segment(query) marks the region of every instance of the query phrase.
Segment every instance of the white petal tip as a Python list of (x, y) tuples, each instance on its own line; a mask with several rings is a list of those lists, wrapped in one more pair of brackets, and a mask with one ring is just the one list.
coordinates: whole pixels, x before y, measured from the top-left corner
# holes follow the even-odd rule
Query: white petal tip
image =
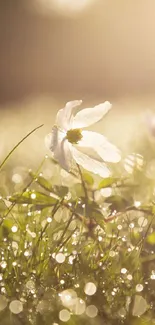
[(107, 108), (109, 111), (112, 107), (112, 104), (108, 101), (106, 101), (103, 103)]
[(78, 106), (82, 104), (82, 100), (73, 100), (75, 101), (71, 101), (67, 102), (65, 106), (68, 107), (74, 107)]
[(113, 157), (113, 162), (116, 163), (120, 162), (121, 160), (121, 154), (119, 152), (115, 153), (115, 155)]

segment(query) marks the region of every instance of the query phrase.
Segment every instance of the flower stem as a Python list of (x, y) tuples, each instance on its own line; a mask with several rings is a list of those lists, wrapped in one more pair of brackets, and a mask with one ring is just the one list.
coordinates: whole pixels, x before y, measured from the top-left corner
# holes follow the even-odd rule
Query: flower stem
[(86, 204), (88, 203), (88, 195), (85, 183), (83, 177), (81, 169), (78, 163), (77, 166), (80, 176), (81, 180), (81, 181), (83, 188), (85, 194)]
[(38, 129), (42, 127), (44, 124), (43, 124), (39, 126), (34, 129), (21, 139), (13, 148), (8, 154), (0, 165), (0, 169), (2, 168), (5, 163), (11, 155), (20, 144), (33, 133)]

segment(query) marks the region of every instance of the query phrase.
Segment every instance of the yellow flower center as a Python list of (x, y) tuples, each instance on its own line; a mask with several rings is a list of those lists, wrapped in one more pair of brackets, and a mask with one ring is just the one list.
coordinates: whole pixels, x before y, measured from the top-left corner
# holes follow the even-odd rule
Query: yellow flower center
[(82, 138), (83, 137), (82, 134), (82, 130), (80, 129), (71, 129), (67, 131), (67, 135), (66, 137), (69, 142), (73, 144), (77, 144)]

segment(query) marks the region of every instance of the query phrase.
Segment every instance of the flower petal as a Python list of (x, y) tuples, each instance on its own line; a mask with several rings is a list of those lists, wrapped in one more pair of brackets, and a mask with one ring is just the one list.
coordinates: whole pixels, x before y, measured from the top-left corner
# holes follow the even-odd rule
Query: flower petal
[(106, 101), (106, 102), (100, 104), (92, 108), (87, 108), (82, 110), (76, 114), (73, 120), (72, 127), (73, 128), (80, 128), (87, 127), (97, 122), (102, 119), (105, 114), (110, 110), (112, 106), (110, 103), (111, 102)]
[(78, 146), (82, 147), (86, 147), (91, 148), (97, 152), (97, 153), (104, 161), (111, 162), (115, 163), (120, 161), (121, 159), (121, 155), (119, 150), (116, 146), (112, 144), (102, 135), (98, 133), (90, 131), (82, 131), (83, 138), (81, 140), (78, 144)]
[(72, 153), (73, 157), (77, 163), (83, 167), (85, 169), (95, 174), (101, 175), (100, 176), (105, 178), (110, 176), (110, 172), (107, 166), (103, 163), (102, 163), (97, 160), (93, 159), (87, 155), (81, 152), (74, 147), (72, 145)]
[(61, 131), (55, 126), (54, 126), (52, 130), (52, 133), (48, 134), (45, 138), (45, 146), (53, 152), (53, 158), (58, 161), (58, 162), (62, 168), (66, 169), (68, 171), (70, 170), (72, 159), (70, 148), (70, 144), (69, 143), (65, 137), (65, 133)]
[(101, 158), (105, 161), (107, 162), (118, 163), (121, 159), (121, 155), (120, 151), (116, 146), (112, 144), (107, 140), (106, 142), (107, 143), (96, 147), (96, 151)]
[(71, 121), (73, 110), (76, 107), (82, 104), (82, 100), (76, 100), (74, 101), (67, 102), (64, 108), (59, 110), (57, 114), (56, 120), (56, 124), (62, 129), (67, 130), (70, 128)]
[(57, 146), (58, 144), (58, 138), (60, 142), (64, 137), (65, 134), (61, 132), (60, 133), (57, 127), (58, 126), (55, 126), (52, 128), (52, 132), (47, 135), (46, 134), (45, 140), (45, 144), (46, 148), (51, 150), (53, 152)]
[(72, 157), (70, 147), (71, 147), (69, 142), (64, 138), (59, 144), (54, 152), (54, 157), (59, 163), (62, 168), (68, 171), (70, 171), (72, 163)]

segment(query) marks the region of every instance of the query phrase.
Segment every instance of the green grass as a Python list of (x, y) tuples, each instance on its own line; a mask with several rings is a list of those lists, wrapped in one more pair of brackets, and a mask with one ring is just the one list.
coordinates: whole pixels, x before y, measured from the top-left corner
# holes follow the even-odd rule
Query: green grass
[[(89, 173), (78, 167), (75, 175), (66, 173), (49, 157), (45, 157), (36, 171), (26, 171), (26, 176), (21, 173), (20, 183), (15, 183), (20, 179), (8, 177), (5, 186), (1, 181), (0, 192), (0, 303), (0, 324), (6, 325), (19, 324), (50, 325), (63, 324), (63, 309), (67, 310), (66, 315), (66, 325), (99, 325), (103, 324), (110, 325), (116, 324), (139, 325), (145, 324), (152, 325), (155, 321), (155, 215), (154, 196), (155, 180), (147, 176), (148, 163), (147, 159), (149, 148), (147, 144), (147, 148), (143, 148), (144, 164), (140, 169), (135, 157), (134, 159), (132, 175), (126, 172), (123, 161), (115, 167), (111, 167), (114, 176), (104, 180)], [(15, 150), (36, 128), (20, 141), (7, 156), (1, 164), (1, 175), (7, 172), (7, 163), (10, 156)], [(105, 197), (107, 188), (110, 196)], [(12, 302), (16, 301), (16, 306)]]

